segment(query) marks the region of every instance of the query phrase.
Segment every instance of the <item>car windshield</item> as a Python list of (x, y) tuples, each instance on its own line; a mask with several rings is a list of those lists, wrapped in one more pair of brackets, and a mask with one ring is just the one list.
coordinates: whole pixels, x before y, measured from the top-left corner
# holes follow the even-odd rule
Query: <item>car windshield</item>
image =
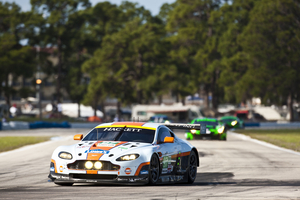
[(194, 124), (206, 125), (217, 126), (218, 124), (218, 122), (206, 121), (195, 121)]
[(96, 128), (86, 135), (83, 141), (93, 141), (97, 140), (106, 141), (120, 141), (135, 142), (152, 143), (154, 139), (155, 131), (155, 130), (144, 129), (140, 128), (120, 127), (107, 127), (103, 128)]

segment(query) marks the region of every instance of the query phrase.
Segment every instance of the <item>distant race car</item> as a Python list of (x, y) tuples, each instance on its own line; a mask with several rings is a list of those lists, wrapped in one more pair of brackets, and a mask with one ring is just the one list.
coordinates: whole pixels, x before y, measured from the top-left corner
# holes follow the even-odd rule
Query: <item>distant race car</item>
[(224, 116), (222, 117), (218, 120), (225, 124), (228, 129), (237, 128), (244, 128), (244, 122), (237, 117), (235, 116)]
[(187, 140), (199, 139), (208, 138), (213, 139), (226, 140), (227, 136), (227, 131), (225, 125), (214, 118), (198, 118), (193, 120), (192, 120), (191, 124), (199, 124), (204, 127), (206, 126), (206, 131), (201, 133), (199, 130), (197, 130), (193, 129), (188, 132), (185, 133), (185, 136)]
[(200, 125), (182, 124), (165, 124), (138, 122), (114, 122), (101, 124), (92, 129), (84, 138), (82, 134), (74, 135), (74, 140), (80, 140), (79, 143), (69, 146), (61, 146), (55, 149), (51, 158), (49, 178), (57, 185), (70, 186), (76, 183), (103, 183), (108, 184), (112, 183), (121, 184), (148, 184), (153, 185), (161, 183), (165, 183), (186, 182), (191, 184), (195, 181), (199, 164), (199, 158), (197, 149), (185, 140), (180, 139), (174, 134), (173, 129), (200, 129)]

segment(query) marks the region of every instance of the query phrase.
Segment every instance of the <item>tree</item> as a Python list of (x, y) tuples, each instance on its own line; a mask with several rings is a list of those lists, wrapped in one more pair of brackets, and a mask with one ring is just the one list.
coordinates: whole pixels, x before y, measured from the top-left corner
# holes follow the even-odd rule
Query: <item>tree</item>
[(21, 12), (21, 8), (14, 3), (4, 3), (0, 2), (0, 66), (0, 83), (2, 83), (0, 87), (0, 91), (4, 92), (5, 99), (7, 104), (10, 105), (10, 100), (11, 96), (15, 91), (9, 83), (9, 75), (17, 76), (29, 77), (32, 75), (34, 68), (34, 55), (31, 48), (27, 46), (23, 46), (20, 44), (20, 40), (25, 39), (25, 24), (26, 14)]
[(129, 2), (123, 2), (119, 8), (121, 12), (120, 25), (115, 33), (111, 34), (106, 34), (103, 38), (101, 45), (95, 52), (92, 58), (85, 62), (83, 66), (84, 70), (90, 74), (92, 84), (89, 85), (88, 92), (85, 99), (90, 100), (92, 96), (102, 102), (108, 97), (113, 97), (118, 99), (119, 111), (121, 102), (125, 104), (134, 102), (141, 103), (146, 101), (152, 98), (153, 78), (149, 78), (152, 73), (163, 59), (163, 52), (165, 48), (161, 44), (161, 38), (165, 35), (163, 26), (161, 20), (151, 16), (150, 12), (141, 7), (137, 7), (137, 5)]
[[(96, 112), (99, 102), (104, 109), (105, 95), (106, 95), (102, 87), (104, 83), (102, 80), (97, 80), (97, 73), (96, 73), (98, 65), (95, 64), (92, 57), (95, 53), (95, 51), (101, 49), (103, 40), (106, 35), (109, 35), (114, 33), (121, 29), (125, 20), (121, 9), (115, 5), (108, 2), (100, 2), (94, 6), (84, 11), (86, 18), (86, 22), (82, 28), (81, 38), (85, 41), (85, 45), (83, 46), (85, 51), (85, 58), (83, 61), (90, 64), (84, 64), (82, 70), (88, 74), (90, 78), (90, 82), (88, 86), (87, 92), (84, 96), (83, 104), (90, 105), (94, 108), (94, 113), (96, 116)], [(110, 84), (108, 84), (106, 88), (111, 88)], [(105, 110), (103, 109), (104, 117), (105, 119)]]
[(222, 33), (220, 37), (219, 42), (218, 50), (221, 55), (221, 65), (222, 69), (220, 73), (219, 85), (224, 88), (224, 102), (239, 103), (248, 99), (252, 96), (250, 93), (250, 89), (244, 89), (249, 87), (251, 88), (254, 86), (244, 85), (242, 79), (247, 76), (243, 76), (247, 73), (251, 60), (251, 56), (242, 50), (243, 48), (239, 39), (242, 33), (245, 29), (249, 22), (250, 18), (250, 13), (254, 6), (257, 0), (250, 0), (246, 1), (242, 0), (232, 0), (230, 4), (226, 3), (217, 11), (213, 12), (212, 19), (217, 25)]
[[(216, 83), (218, 74), (217, 70), (218, 62), (213, 61), (220, 59), (217, 49), (218, 36), (215, 32), (210, 21), (210, 13), (220, 7), (220, 1), (216, 0), (178, 0), (175, 4), (174, 10), (171, 11), (168, 17), (167, 29), (171, 34), (170, 41), (172, 44), (172, 49), (170, 55), (172, 58), (177, 69), (177, 76), (175, 79), (178, 81), (174, 85), (173, 91), (183, 98), (188, 95), (196, 92), (203, 83), (205, 86), (206, 95), (207, 97), (209, 92), (212, 92), (214, 100), (217, 99), (216, 90)], [(217, 107), (214, 102), (214, 107)]]
[[(156, 83), (151, 82), (150, 75), (160, 63), (163, 57), (161, 49), (160, 38), (164, 35), (164, 31), (159, 24), (149, 22), (149, 23), (142, 24), (142, 20), (136, 17), (134, 20), (127, 23), (125, 27), (118, 32), (111, 35), (106, 36), (102, 44), (102, 48), (97, 50), (92, 58), (84, 64), (86, 70), (93, 68), (93, 73), (99, 75), (95, 78), (98, 82), (102, 82), (99, 86), (104, 93), (111, 97), (115, 97), (119, 99), (124, 103), (131, 103), (135, 102), (140, 103), (147, 101), (151, 96), (152, 89)], [(104, 87), (105, 84), (108, 87)]]
[(291, 116), (290, 120), (294, 121), (293, 110), (293, 100), (299, 98), (300, 80), (300, 67), (299, 69), (300, 59), (298, 53), (300, 50), (300, 6), (298, 1), (290, 0), (266, 0), (256, 4), (251, 14), (250, 21), (247, 27), (240, 38), (240, 42), (245, 51), (253, 58), (250, 67), (245, 75), (246, 76), (244, 81), (254, 85), (251, 89), (253, 95), (262, 96), (265, 103), (268, 99), (272, 102), (277, 102), (281, 98), (287, 99), (289, 109)]
[(71, 16), (78, 11), (79, 8), (86, 8), (90, 6), (89, 0), (67, 0), (63, 1), (59, 0), (31, 0), (32, 9), (33, 13), (38, 14), (42, 14), (44, 19), (44, 23), (42, 27), (39, 27), (38, 34), (39, 40), (35, 40), (35, 44), (44, 47), (49, 46), (56, 47), (56, 55), (58, 59), (57, 68), (56, 77), (57, 75), (56, 86), (56, 99), (58, 102), (61, 101), (61, 88), (64, 88), (63, 80), (66, 80), (66, 74), (68, 74), (69, 66), (65, 63), (67, 63), (67, 58), (72, 54), (71, 47), (71, 40), (74, 28), (73, 24), (69, 22)]

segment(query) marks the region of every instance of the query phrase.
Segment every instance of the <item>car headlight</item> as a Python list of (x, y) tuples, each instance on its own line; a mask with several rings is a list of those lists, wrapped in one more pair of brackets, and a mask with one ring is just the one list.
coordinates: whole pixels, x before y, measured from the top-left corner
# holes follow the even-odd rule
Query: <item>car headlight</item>
[(193, 134), (197, 133), (196, 132), (196, 131), (197, 130), (193, 129), (189, 131)]
[(85, 164), (85, 168), (90, 169), (92, 169), (93, 165), (94, 165), (93, 162), (89, 161), (88, 160)]
[(139, 154), (127, 154), (129, 155), (125, 155), (120, 157), (115, 160), (117, 161), (128, 161), (137, 159), (139, 156)]
[(221, 126), (218, 130), (219, 135), (220, 134), (224, 132), (225, 127), (223, 126)]
[(231, 124), (233, 126), (235, 126), (237, 123), (236, 119), (235, 121), (232, 121)]
[(63, 159), (66, 159), (71, 160), (73, 158), (72, 155), (72, 154), (65, 152), (60, 152), (58, 156)]
[(98, 170), (102, 168), (102, 163), (99, 161), (95, 162), (94, 165), (95, 169), (99, 169)]

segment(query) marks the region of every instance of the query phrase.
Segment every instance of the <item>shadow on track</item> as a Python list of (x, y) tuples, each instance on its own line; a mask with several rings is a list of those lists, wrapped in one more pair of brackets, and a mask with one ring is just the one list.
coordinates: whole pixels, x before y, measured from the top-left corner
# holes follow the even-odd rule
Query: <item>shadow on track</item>
[[(219, 185), (243, 186), (256, 186), (254, 187), (261, 186), (300, 186), (300, 180), (295, 180), (279, 181), (268, 179), (245, 179), (235, 180), (234, 178), (234, 174), (230, 172), (212, 172), (210, 173), (197, 173), (197, 177), (194, 183), (192, 184), (177, 183), (173, 184), (159, 184), (155, 186), (141, 185), (127, 185), (105, 184), (101, 184), (77, 183), (70, 187), (68, 185), (68, 188), (77, 187), (121, 187), (119, 188), (126, 187), (164, 187), (169, 186), (167, 187), (178, 186), (189, 186), (187, 187), (196, 186)], [(62, 188), (66, 188), (63, 186), (56, 186)]]

